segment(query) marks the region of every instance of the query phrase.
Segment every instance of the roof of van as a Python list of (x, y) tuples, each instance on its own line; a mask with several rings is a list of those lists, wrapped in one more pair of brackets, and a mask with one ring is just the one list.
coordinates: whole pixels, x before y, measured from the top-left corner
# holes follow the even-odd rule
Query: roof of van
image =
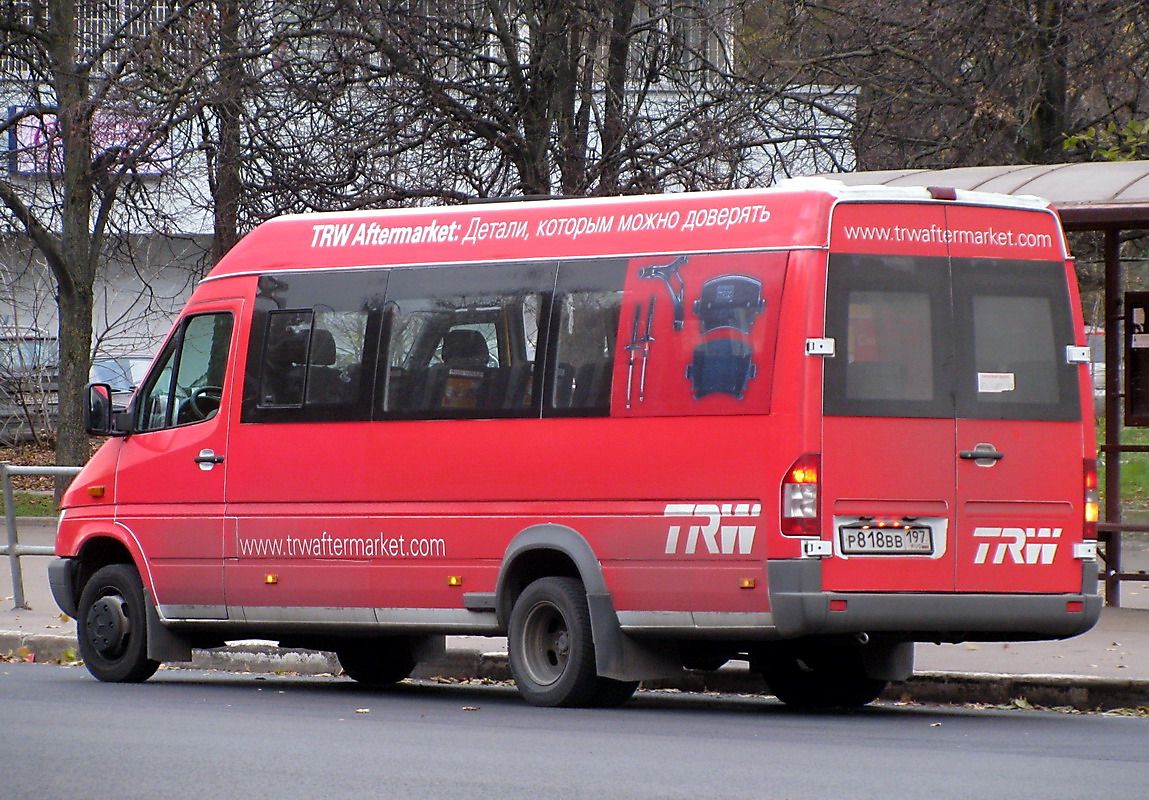
[(944, 200), (928, 187), (851, 186), (825, 178), (792, 179), (764, 189), (498, 203), (285, 215), (263, 223), (241, 240), (212, 271), (208, 279), (248, 273), (302, 269), (629, 256), (675, 252), (715, 252), (778, 248), (824, 248), (828, 243), (830, 210), (842, 202), (951, 203), (1042, 210), (1049, 208), (1046, 201), (1034, 197), (960, 191)]

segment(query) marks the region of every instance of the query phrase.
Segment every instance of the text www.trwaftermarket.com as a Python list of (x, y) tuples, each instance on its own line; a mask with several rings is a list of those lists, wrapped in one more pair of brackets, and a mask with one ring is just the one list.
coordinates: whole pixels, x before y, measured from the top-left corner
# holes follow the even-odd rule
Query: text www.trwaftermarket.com
[(845, 226), (844, 232), (847, 239), (914, 243), (955, 244), (1031, 248), (1049, 248), (1054, 244), (1051, 234), (988, 229), (978, 230), (948, 229), (935, 224), (931, 226), (914, 227), (898, 226)]
[(445, 555), (445, 540), (440, 538), (414, 538), (386, 536), (382, 533), (374, 537), (350, 537), (332, 536), (325, 531), (322, 535), (307, 537), (288, 536), (280, 538), (259, 537), (251, 538), (239, 538), (239, 557), (356, 558), (386, 557), (391, 558), (422, 558), (441, 557)]

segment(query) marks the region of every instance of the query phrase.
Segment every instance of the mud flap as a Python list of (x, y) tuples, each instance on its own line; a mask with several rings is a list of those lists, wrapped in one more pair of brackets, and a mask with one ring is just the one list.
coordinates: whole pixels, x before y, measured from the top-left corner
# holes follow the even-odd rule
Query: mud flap
[(646, 680), (674, 677), (683, 671), (681, 659), (676, 646), (672, 643), (637, 640), (623, 633), (609, 593), (588, 593), (587, 597), (596, 654), (596, 670), (599, 676), (622, 681)]
[(145, 598), (147, 634), (147, 657), (157, 662), (192, 662), (192, 648), (190, 643), (162, 623), (158, 614), (154, 600), (149, 589), (144, 588)]

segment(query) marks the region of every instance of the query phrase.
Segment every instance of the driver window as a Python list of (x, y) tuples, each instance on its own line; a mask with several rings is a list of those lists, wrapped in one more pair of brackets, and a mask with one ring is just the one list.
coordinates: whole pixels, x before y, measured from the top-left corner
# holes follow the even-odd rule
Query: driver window
[(232, 328), (232, 316), (228, 312), (190, 316), (169, 344), (142, 392), (135, 425), (137, 431), (154, 430), (199, 422), (213, 417), (219, 410)]

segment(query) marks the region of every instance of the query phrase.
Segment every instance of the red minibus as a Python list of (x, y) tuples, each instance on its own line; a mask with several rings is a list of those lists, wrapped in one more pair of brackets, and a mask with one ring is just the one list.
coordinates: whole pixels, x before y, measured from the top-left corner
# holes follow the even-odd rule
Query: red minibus
[(914, 643), (1065, 638), (1088, 630), (1099, 616), (1095, 450), (1086, 343), (1072, 264), (1057, 217), (1043, 201), (945, 189), (861, 187), (808, 179), (761, 190), (297, 215), (270, 220), (246, 236), (199, 285), (126, 411), (113, 414), (105, 385), (89, 388), (89, 431), (111, 436), (71, 485), (64, 500), (50, 582), (61, 609), (77, 618), (83, 661), (101, 681), (143, 681), (164, 661), (188, 661), (192, 649), (250, 637), (335, 652), (348, 676), (376, 686), (402, 680), (452, 634), (506, 636), (517, 688), (534, 705), (621, 704), (641, 681), (745, 659), (782, 701), (803, 706), (859, 705), (912, 672)]

